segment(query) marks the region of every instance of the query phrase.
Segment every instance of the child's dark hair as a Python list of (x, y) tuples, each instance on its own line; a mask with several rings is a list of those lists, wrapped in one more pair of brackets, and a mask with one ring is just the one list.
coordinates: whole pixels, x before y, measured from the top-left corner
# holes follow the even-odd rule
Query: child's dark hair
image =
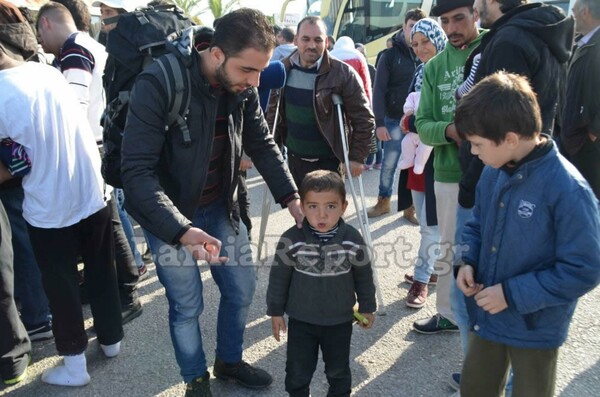
[(337, 192), (344, 203), (346, 200), (346, 191), (344, 181), (338, 173), (326, 170), (317, 170), (309, 173), (304, 177), (299, 190), (299, 194), (302, 202), (304, 202), (305, 197), (308, 192), (321, 192), (332, 191)]
[(480, 81), (472, 90), (459, 101), (455, 115), (455, 125), (459, 135), (463, 138), (474, 135), (488, 139), (498, 144), (503, 142), (508, 132), (513, 132), (525, 138), (533, 138), (538, 135), (542, 126), (540, 109), (536, 97), (526, 77), (502, 71), (493, 74)]

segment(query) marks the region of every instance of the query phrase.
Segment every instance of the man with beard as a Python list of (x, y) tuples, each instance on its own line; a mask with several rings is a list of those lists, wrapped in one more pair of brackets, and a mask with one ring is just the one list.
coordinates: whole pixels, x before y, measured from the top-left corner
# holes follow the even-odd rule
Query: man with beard
[(157, 63), (152, 64), (140, 75), (132, 90), (122, 147), (122, 176), (128, 212), (149, 232), (149, 243), (155, 258), (157, 274), (166, 291), (169, 307), (169, 325), (176, 358), (186, 387), (186, 397), (211, 396), (207, 366), (198, 319), (203, 309), (202, 284), (197, 260), (209, 261), (212, 276), (221, 293), (217, 322), (216, 354), (213, 373), (217, 378), (235, 381), (243, 386), (256, 389), (266, 387), (272, 383), (272, 378), (266, 371), (251, 366), (242, 359), (243, 336), (248, 312), (256, 286), (256, 274), (245, 225), (239, 221), (239, 208), (236, 191), (242, 147), (264, 178), (278, 203), (289, 210), (300, 228), (303, 219), (296, 187), (263, 118), (256, 89), (261, 71), (267, 67), (275, 44), (272, 28), (265, 16), (256, 10), (240, 9), (222, 17), (216, 27), (210, 47), (200, 52), (192, 51), (189, 69), (192, 96), (187, 117), (189, 132), (187, 138), (176, 124), (165, 132), (165, 123), (169, 109), (166, 92), (169, 88)]

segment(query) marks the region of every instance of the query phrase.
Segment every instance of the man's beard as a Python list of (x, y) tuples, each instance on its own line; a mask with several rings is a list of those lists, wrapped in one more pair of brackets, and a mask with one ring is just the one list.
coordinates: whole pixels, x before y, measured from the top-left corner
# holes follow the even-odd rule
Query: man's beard
[(227, 58), (216, 70), (216, 78), (222, 89), (224, 89), (229, 92), (237, 95), (240, 92), (233, 89), (234, 85), (228, 75), (225, 68), (227, 62)]

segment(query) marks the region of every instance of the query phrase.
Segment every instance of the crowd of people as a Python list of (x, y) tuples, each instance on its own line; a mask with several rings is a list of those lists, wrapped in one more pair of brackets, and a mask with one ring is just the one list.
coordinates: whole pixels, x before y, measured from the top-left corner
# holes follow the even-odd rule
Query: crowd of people
[[(197, 263), (205, 261), (220, 292), (213, 376), (254, 390), (271, 386), (273, 376), (243, 359), (244, 333), (256, 286), (256, 267), (252, 261), (245, 170), (256, 166), (275, 200), (290, 213), (294, 225), (280, 237), (270, 271), (266, 309), (275, 339), (288, 332), (285, 389), (290, 396), (307, 397), (321, 349), (330, 396), (350, 396), (353, 387), (349, 361), (353, 322), (368, 330), (375, 325), (374, 258), (362, 235), (342, 218), (348, 204), (343, 177), (356, 178), (367, 170), (381, 170), (376, 205), (368, 211), (369, 219), (389, 214), (396, 181), (399, 212), (419, 227), (420, 241), (413, 272), (402, 277), (410, 285), (405, 305), (418, 310), (426, 305), (429, 285), (436, 285), (436, 315), (413, 322), (418, 333), (460, 332), (464, 359), (462, 372), (448, 375), (459, 396), (553, 397), (559, 348), (565, 341), (577, 299), (600, 283), (600, 102), (594, 90), (600, 87), (600, 3), (596, 0), (576, 0), (571, 18), (557, 7), (523, 0), (437, 0), (429, 16), (418, 8), (400, 17), (404, 25), (377, 58), (377, 65), (368, 65), (364, 45), (344, 36), (333, 40), (320, 17), (305, 17), (294, 27), (274, 28), (261, 12), (244, 7), (219, 18), (212, 29), (199, 31), (186, 56), (168, 54), (146, 63), (127, 96), (119, 159), (119, 183), (107, 182), (104, 166), (108, 105), (105, 94), (115, 77), (115, 60), (104, 50), (121, 17), (137, 7), (126, 0), (96, 0), (104, 21), (99, 37), (90, 36), (90, 11), (82, 0), (52, 0), (40, 8), (34, 21), (8, 0), (0, 0), (0, 353), (0, 375), (7, 386), (24, 381), (31, 359), (31, 341), (53, 338), (62, 363), (43, 372), (42, 382), (62, 386), (84, 386), (90, 382), (85, 353), (88, 343), (81, 303), (89, 302), (101, 351), (109, 359), (120, 354), (124, 324), (143, 314), (136, 284), (147, 275), (147, 259), (139, 252), (132, 220), (140, 224), (168, 302), (169, 330), (186, 397), (212, 397), (202, 333), (203, 285)], [(260, 93), (261, 72), (273, 68), (286, 76), (278, 86)], [(171, 79), (188, 87), (188, 97), (172, 95)], [(187, 105), (184, 114), (172, 119), (174, 103)], [(172, 47), (186, 47), (185, 34)], [(343, 102), (343, 114), (338, 114), (334, 102)]]

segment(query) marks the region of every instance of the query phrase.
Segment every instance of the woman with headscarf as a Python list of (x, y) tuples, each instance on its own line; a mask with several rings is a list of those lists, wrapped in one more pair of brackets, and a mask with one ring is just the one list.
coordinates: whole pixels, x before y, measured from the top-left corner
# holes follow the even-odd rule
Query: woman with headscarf
[[(412, 284), (406, 299), (406, 306), (419, 309), (425, 305), (428, 293), (428, 284), (435, 284), (437, 280), (437, 275), (433, 274), (435, 260), (438, 249), (439, 239), (433, 183), (433, 154), (432, 152), (420, 174), (415, 173), (412, 167), (402, 171), (400, 175), (398, 198), (399, 210), (403, 210), (410, 205), (411, 199), (415, 207), (419, 222), (421, 239), (415, 266), (414, 275), (406, 274), (405, 281)], [(413, 113), (405, 115), (401, 121), (401, 130), (405, 133), (418, 133), (414, 125), (416, 109), (423, 80), (423, 73), (428, 61), (445, 48), (447, 38), (443, 30), (435, 20), (429, 18), (425, 18), (418, 21), (414, 26), (411, 33), (411, 45), (415, 53), (422, 63), (417, 67), (413, 81), (409, 90), (411, 93), (407, 99), (407, 105), (412, 106)]]

